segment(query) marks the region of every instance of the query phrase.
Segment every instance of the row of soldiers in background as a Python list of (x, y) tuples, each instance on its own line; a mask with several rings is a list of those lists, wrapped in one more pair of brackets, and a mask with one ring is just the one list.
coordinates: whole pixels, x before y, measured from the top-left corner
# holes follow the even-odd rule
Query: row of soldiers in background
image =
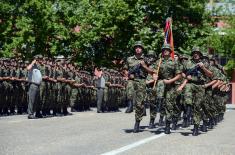
[[(96, 107), (96, 90), (93, 73), (81, 70), (78, 65), (72, 63), (68, 60), (62, 59), (53, 60), (40, 56), (36, 56), (37, 64), (38, 68), (41, 72), (43, 80), (40, 86), (40, 100), (36, 104), (34, 108), (36, 112), (36, 117), (42, 117), (57, 116), (70, 115), (67, 109), (70, 107), (72, 112), (90, 110), (90, 107)], [(7, 115), (27, 113), (27, 108), (28, 104), (27, 93), (28, 88), (26, 67), (30, 64), (28, 61), (9, 59), (4, 58), (0, 60), (0, 115)], [(119, 107), (125, 106), (126, 95), (126, 91), (125, 87), (127, 80), (120, 72), (110, 69), (103, 68), (103, 71), (106, 82), (102, 111), (118, 111)]]
[[(135, 83), (140, 84), (142, 80), (145, 76), (140, 75), (146, 67), (142, 67), (143, 61), (148, 65), (148, 67), (158, 71), (148, 74), (146, 81), (147, 94), (144, 101), (150, 105), (150, 119), (149, 128), (155, 128), (155, 124), (154, 122), (156, 117), (157, 111), (160, 113), (160, 117), (158, 125), (160, 126), (164, 125), (163, 121), (165, 116), (165, 133), (170, 135), (170, 129), (176, 130), (178, 126), (177, 124), (183, 115), (183, 122), (182, 127), (189, 127), (190, 125), (194, 125), (193, 136), (197, 136), (199, 133), (199, 126), (202, 121), (201, 131), (206, 132), (208, 128), (212, 129), (214, 125), (223, 120), (223, 118), (226, 108), (226, 104), (228, 100), (228, 91), (230, 91), (230, 86), (224, 72), (223, 67), (219, 65), (214, 57), (203, 54), (198, 47), (194, 47), (192, 50), (191, 56), (175, 54), (175, 60), (173, 61), (170, 56), (172, 51), (170, 45), (168, 44), (163, 45), (162, 50), (162, 54), (157, 61), (155, 53), (151, 51), (148, 52), (147, 61), (149, 58), (156, 59), (148, 63), (138, 50), (141, 48), (144, 50), (144, 46), (138, 41), (134, 47), (136, 52), (135, 56), (129, 57), (129, 73), (133, 76), (129, 81), (127, 85), (133, 89), (128, 93), (130, 97), (128, 101), (128, 105), (127, 113), (132, 111), (133, 103), (136, 100), (141, 100), (141, 96), (145, 96), (139, 93), (144, 91), (140, 89), (136, 92), (132, 91), (138, 87)], [(133, 132), (139, 132), (140, 128), (140, 123), (145, 112), (144, 103), (136, 103), (136, 120)], [(132, 96), (138, 94), (137, 98)]]

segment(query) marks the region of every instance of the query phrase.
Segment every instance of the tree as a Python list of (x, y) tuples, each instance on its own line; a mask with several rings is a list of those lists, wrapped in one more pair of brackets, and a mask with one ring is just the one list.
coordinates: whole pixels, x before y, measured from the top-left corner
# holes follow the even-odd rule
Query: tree
[(0, 25), (1, 31), (1, 44), (0, 44), (2, 56), (7, 56), (22, 55), (26, 57), (30, 57), (36, 54), (41, 53), (47, 56), (52, 56), (62, 54), (66, 56), (72, 55), (75, 60), (84, 63), (89, 60), (99, 64), (110, 65), (111, 61), (114, 57), (126, 57), (133, 54), (133, 43), (139, 39), (143, 42), (146, 50), (153, 50), (157, 53), (161, 52), (161, 47), (163, 43), (163, 29), (165, 25), (165, 21), (167, 17), (172, 17), (173, 21), (173, 30), (175, 49), (184, 53), (189, 53), (194, 45), (204, 46), (205, 40), (211, 33), (211, 21), (208, 14), (205, 10), (205, 6), (206, 0), (194, 0), (190, 1), (186, 0), (172, 0), (170, 1), (164, 0), (79, 0), (11, 0), (3, 2), (1, 0), (0, 9), (2, 25)]

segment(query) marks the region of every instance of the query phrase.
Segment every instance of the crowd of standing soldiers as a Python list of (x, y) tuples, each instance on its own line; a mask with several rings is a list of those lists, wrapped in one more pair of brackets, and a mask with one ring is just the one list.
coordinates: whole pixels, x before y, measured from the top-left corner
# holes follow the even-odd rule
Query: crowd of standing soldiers
[[(44, 117), (56, 116), (71, 115), (68, 111), (68, 107), (71, 107), (71, 112), (91, 110), (89, 109), (96, 106), (96, 89), (93, 72), (89, 72), (81, 69), (77, 64), (73, 63), (66, 59), (57, 59), (53, 60), (48, 58), (44, 58), (40, 55), (35, 57), (37, 60), (37, 65), (42, 74), (43, 80), (40, 85), (40, 99), (36, 101), (34, 108), (35, 116), (39, 118)], [(27, 78), (28, 76), (28, 72), (26, 68), (30, 63), (27, 61), (3, 58), (0, 61), (0, 115), (4, 116), (16, 114), (22, 114), (27, 113), (28, 101), (27, 93), (29, 85)], [(125, 86), (127, 79), (119, 72), (112, 69), (102, 68), (104, 77), (106, 81), (106, 86), (105, 86), (102, 111), (119, 111), (119, 107), (125, 106)]]

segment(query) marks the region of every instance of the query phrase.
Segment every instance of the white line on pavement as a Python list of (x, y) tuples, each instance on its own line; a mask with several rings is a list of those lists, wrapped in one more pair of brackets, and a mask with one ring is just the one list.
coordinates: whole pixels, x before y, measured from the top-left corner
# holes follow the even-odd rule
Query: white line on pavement
[(120, 148), (106, 153), (100, 155), (115, 155), (131, 149), (139, 146), (143, 144), (147, 143), (151, 141), (159, 138), (166, 135), (167, 134), (162, 133), (161, 134), (149, 137), (133, 143)]

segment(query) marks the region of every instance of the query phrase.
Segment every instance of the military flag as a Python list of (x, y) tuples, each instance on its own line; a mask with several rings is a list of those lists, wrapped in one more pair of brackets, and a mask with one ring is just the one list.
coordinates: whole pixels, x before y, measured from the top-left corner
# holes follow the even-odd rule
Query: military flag
[(172, 51), (171, 56), (173, 60), (174, 58), (174, 43), (173, 39), (172, 26), (172, 19), (173, 18), (169, 17), (166, 19), (166, 23), (164, 31), (165, 35), (164, 38), (165, 36), (164, 40), (164, 44), (170, 44)]

